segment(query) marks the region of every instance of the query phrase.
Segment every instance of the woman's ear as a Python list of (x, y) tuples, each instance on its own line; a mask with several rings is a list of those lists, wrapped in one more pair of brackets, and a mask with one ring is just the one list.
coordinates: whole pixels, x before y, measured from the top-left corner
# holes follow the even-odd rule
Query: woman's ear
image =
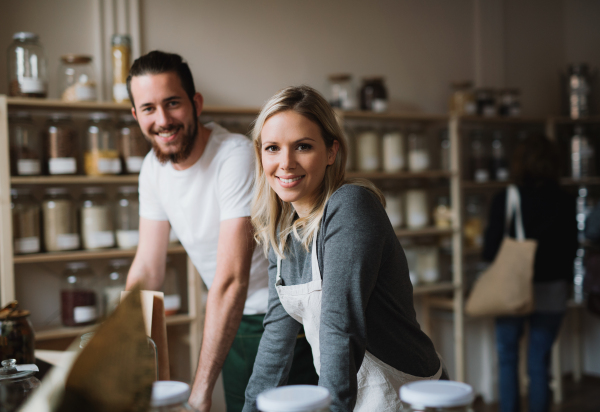
[(339, 142), (338, 140), (334, 140), (331, 148), (329, 149), (328, 154), (328, 160), (327, 165), (332, 165), (335, 161), (337, 153), (339, 149)]

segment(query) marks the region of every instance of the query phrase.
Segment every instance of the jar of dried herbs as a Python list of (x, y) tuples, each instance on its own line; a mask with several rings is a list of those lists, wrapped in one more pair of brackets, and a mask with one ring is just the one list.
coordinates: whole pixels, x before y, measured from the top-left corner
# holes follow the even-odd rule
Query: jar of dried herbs
[(33, 198), (29, 189), (20, 188), (16, 189), (11, 189), (11, 202), (13, 235), (13, 246), (15, 254), (36, 253), (40, 251), (40, 209), (39, 205)]

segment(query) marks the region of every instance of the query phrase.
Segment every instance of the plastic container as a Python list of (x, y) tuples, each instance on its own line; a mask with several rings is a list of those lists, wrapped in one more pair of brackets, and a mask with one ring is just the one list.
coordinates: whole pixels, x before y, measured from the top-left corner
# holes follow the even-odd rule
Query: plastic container
[(71, 117), (68, 113), (54, 113), (51, 114), (44, 131), (44, 149), (47, 173), (51, 175), (68, 175), (77, 174), (79, 169), (77, 160), (79, 153), (78, 135)]
[(103, 189), (99, 187), (87, 187), (83, 191), (80, 213), (81, 213), (81, 231), (83, 248), (88, 250), (95, 249), (107, 248), (115, 246), (115, 239), (113, 229), (113, 224), (112, 211)]
[(423, 246), (415, 248), (417, 255), (417, 274), (420, 283), (428, 284), (438, 282), (440, 277), (439, 266), (439, 255), (437, 247), (429, 246)]
[(9, 96), (32, 97), (43, 98), (47, 96), (47, 66), (44, 48), (39, 42), (38, 35), (30, 32), (18, 32), (13, 35), (13, 41), (9, 47), (7, 59), (8, 63), (8, 68)]
[(31, 195), (31, 190), (20, 188), (18, 189), (11, 189), (11, 203), (13, 236), (13, 249), (15, 254), (39, 253), (41, 249), (40, 226), (40, 206)]
[(139, 126), (132, 115), (122, 115), (118, 129), (118, 140), (119, 150), (122, 161), (124, 172), (132, 174), (139, 173), (144, 159), (151, 147), (150, 143), (143, 135)]
[(404, 135), (400, 132), (396, 130), (385, 132), (382, 138), (383, 144), (383, 171), (390, 173), (397, 172), (403, 170), (405, 167), (405, 162)]
[(91, 176), (120, 174), (122, 170), (114, 128), (112, 126), (109, 113), (97, 112), (90, 115), (86, 133), (86, 144), (84, 156), (84, 164), (85, 174)]
[(63, 279), (61, 289), (61, 317), (63, 326), (80, 326), (89, 325), (95, 323), (98, 317), (98, 303), (96, 293), (96, 278), (86, 262), (71, 262), (66, 264), (66, 269), (63, 275)]
[(45, 192), (45, 196), (42, 202), (42, 209), (44, 246), (45, 250), (49, 252), (80, 249), (80, 239), (77, 220), (76, 208), (66, 188), (47, 188)]
[(109, 262), (105, 275), (102, 280), (103, 310), (104, 316), (109, 316), (117, 307), (121, 300), (121, 292), (125, 290), (126, 280), (131, 261), (128, 259), (112, 259)]
[(129, 102), (129, 98), (126, 83), (131, 65), (131, 39), (129, 35), (123, 34), (116, 34), (112, 36), (111, 42), (112, 46), (111, 52), (112, 56), (113, 88), (113, 101), (120, 103), (124, 103)]
[(16, 176), (28, 176), (41, 174), (41, 153), (40, 148), (39, 133), (32, 120), (31, 115), (27, 112), (9, 113), (9, 139), (11, 175)]
[(440, 380), (434, 381), (430, 380), (420, 381), (407, 383), (400, 388), (399, 393), (403, 408), (401, 412), (473, 412), (472, 405), (474, 398), (474, 392), (471, 386), (467, 384), (458, 382)]
[(329, 391), (324, 387), (308, 385), (290, 385), (268, 390), (258, 395), (256, 403), (258, 409), (262, 412), (328, 412), (331, 401)]
[(79, 101), (97, 101), (96, 80), (92, 61), (92, 57), (88, 55), (70, 54), (61, 56), (61, 64), (58, 70), (59, 78), (59, 89), (62, 100), (74, 102)]
[(172, 381), (158, 381), (153, 383), (151, 402), (151, 407), (149, 412), (179, 412), (196, 411), (187, 403), (190, 393), (190, 388), (188, 384), (182, 382)]
[(117, 247), (126, 249), (136, 247), (139, 242), (139, 198), (137, 186), (124, 186), (119, 188), (115, 207), (116, 217), (116, 235)]

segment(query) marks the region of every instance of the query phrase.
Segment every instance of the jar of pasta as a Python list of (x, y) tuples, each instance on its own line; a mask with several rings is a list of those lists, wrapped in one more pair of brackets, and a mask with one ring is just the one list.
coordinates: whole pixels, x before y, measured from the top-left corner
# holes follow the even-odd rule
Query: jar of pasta
[(45, 192), (45, 196), (42, 202), (42, 213), (44, 233), (44, 244), (45, 250), (49, 252), (79, 249), (80, 245), (80, 239), (78, 231), (77, 218), (75, 211), (76, 210), (72, 200), (65, 188), (47, 188)]
[(86, 132), (86, 146), (84, 156), (84, 164), (85, 174), (93, 176), (120, 174), (122, 169), (116, 142), (115, 132), (110, 121), (110, 115), (102, 112), (90, 114)]
[(62, 100), (67, 101), (96, 101), (97, 99), (95, 74), (92, 62), (92, 57), (87, 55), (69, 54), (61, 56), (61, 64), (59, 68), (59, 87)]
[(30, 114), (31, 113), (23, 111), (9, 114), (9, 146), (11, 175), (16, 176), (40, 175), (41, 171), (40, 148), (39, 136)]
[(33, 198), (29, 189), (20, 188), (16, 189), (11, 189), (11, 202), (13, 235), (13, 246), (15, 254), (36, 253), (40, 251), (40, 209), (39, 205)]
[(122, 115), (120, 121), (118, 130), (119, 142), (119, 150), (123, 161), (124, 171), (127, 173), (139, 173), (141, 169), (142, 163), (151, 146), (147, 139), (144, 136), (139, 126), (132, 115)]
[(78, 173), (78, 137), (71, 116), (67, 113), (55, 113), (51, 114), (44, 131), (44, 140), (46, 167), (48, 174), (53, 175), (69, 175)]
[(115, 246), (111, 209), (107, 200), (104, 189), (97, 187), (88, 187), (83, 190), (81, 206), (81, 227), (83, 249), (95, 249), (106, 248)]

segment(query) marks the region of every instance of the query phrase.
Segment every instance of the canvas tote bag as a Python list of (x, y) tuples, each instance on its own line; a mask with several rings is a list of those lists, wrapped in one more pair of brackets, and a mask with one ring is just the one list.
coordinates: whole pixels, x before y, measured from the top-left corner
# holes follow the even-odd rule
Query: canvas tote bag
[[(472, 316), (513, 316), (529, 314), (533, 311), (533, 279), (534, 261), (537, 244), (536, 240), (526, 239), (522, 220), (520, 196), (516, 186), (510, 185), (507, 189), (505, 235), (499, 251), (495, 259), (488, 269), (482, 273), (475, 283), (466, 303), (465, 313)], [(509, 238), (509, 228), (514, 213), (515, 219), (516, 239)]]

